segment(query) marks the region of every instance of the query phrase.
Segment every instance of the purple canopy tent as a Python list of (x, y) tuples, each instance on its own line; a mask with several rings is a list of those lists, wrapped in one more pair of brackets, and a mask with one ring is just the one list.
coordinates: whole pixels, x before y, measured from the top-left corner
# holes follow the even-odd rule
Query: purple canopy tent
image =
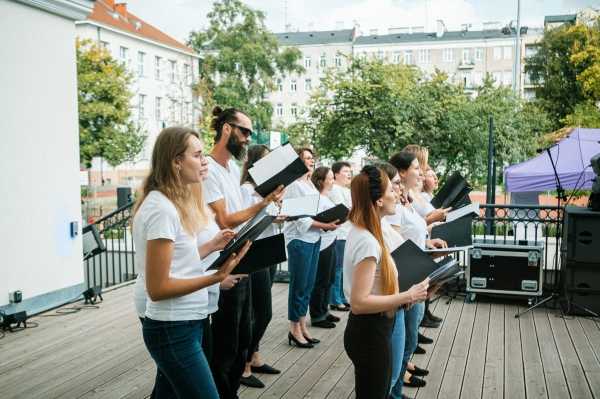
[[(577, 128), (550, 149), (562, 187), (566, 189), (591, 189), (594, 174), (590, 166), (590, 158), (600, 152), (600, 129)], [(507, 167), (504, 172), (504, 180), (507, 192), (528, 192), (552, 190), (556, 188), (556, 180), (548, 154), (544, 151), (537, 156), (524, 162)]]

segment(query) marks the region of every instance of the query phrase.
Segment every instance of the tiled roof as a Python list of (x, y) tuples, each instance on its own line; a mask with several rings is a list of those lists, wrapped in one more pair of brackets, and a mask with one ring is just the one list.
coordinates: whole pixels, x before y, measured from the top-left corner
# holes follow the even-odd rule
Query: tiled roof
[(112, 27), (121, 31), (146, 39), (166, 45), (189, 53), (196, 53), (193, 49), (175, 39), (131, 13), (127, 8), (125, 4), (115, 4), (115, 0), (97, 0), (95, 2), (94, 9), (87, 19), (95, 22)]
[(352, 43), (354, 38), (354, 29), (348, 29), (344, 30), (322, 31), (295, 32), (275, 33), (280, 45), (284, 46), (293, 45), (329, 44), (342, 43)]
[(435, 33), (420, 33), (402, 34), (398, 33), (394, 34), (361, 36), (356, 38), (355, 43), (357, 45), (382, 44), (399, 43), (412, 43), (431, 42), (454, 41), (470, 40), (493, 39), (501, 39), (514, 37), (514, 33), (505, 34), (502, 30), (496, 29), (492, 30), (470, 31), (449, 31), (444, 33), (439, 39)]

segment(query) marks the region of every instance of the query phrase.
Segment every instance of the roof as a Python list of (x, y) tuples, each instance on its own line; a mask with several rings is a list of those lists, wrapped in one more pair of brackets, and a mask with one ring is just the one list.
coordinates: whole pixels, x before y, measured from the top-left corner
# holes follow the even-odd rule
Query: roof
[(418, 33), (404, 34), (398, 33), (382, 35), (370, 35), (357, 37), (355, 43), (357, 45), (381, 44), (402, 43), (441, 42), (446, 41), (460, 41), (488, 39), (502, 39), (511, 38), (515, 35), (513, 32), (506, 34), (500, 29), (492, 30), (470, 31), (449, 31), (444, 33), (439, 39), (435, 33)]
[(284, 46), (293, 45), (329, 44), (342, 43), (352, 43), (354, 39), (355, 31), (354, 29), (347, 29), (343, 30), (319, 31), (295, 32), (275, 33), (280, 45)]
[(196, 53), (193, 49), (175, 39), (131, 13), (124, 3), (116, 4), (114, 0), (96, 0), (92, 13), (88, 16), (87, 20), (92, 21), (109, 26), (124, 32), (174, 48), (190, 53)]
[(563, 15), (553, 15), (545, 16), (544, 21), (545, 25), (547, 23), (558, 23), (571, 22), (575, 22), (577, 18), (577, 14), (565, 14)]

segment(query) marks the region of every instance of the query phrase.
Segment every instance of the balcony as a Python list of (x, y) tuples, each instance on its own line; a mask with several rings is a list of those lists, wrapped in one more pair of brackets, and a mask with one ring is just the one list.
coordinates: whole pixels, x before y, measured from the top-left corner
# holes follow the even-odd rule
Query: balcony
[(461, 60), (458, 66), (459, 71), (460, 70), (466, 70), (473, 69), (475, 65), (475, 62), (472, 60)]

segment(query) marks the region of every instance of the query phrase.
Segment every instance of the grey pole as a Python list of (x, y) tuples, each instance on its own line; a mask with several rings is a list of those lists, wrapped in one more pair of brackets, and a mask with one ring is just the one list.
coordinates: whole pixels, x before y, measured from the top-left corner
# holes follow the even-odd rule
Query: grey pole
[(521, 42), (520, 38), (521, 30), (520, 16), (521, 12), (521, 1), (517, 0), (517, 26), (516, 30), (515, 53), (515, 57), (513, 71), (513, 82), (512, 86), (513, 90), (517, 96), (521, 96), (520, 90), (521, 84)]

